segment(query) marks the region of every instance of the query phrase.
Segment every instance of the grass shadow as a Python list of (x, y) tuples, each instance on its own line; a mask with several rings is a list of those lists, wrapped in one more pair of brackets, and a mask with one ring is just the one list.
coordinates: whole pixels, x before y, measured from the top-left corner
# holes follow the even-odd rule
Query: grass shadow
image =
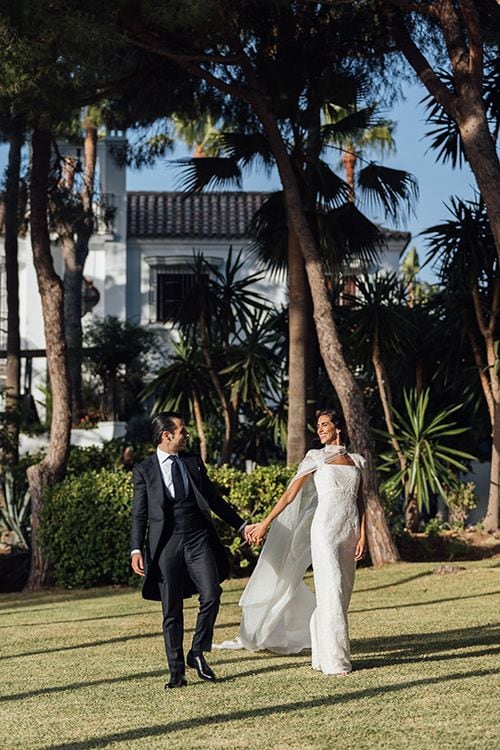
[(120, 614), (107, 615), (92, 617), (61, 620), (54, 620), (30, 622), (26, 623), (6, 624), (0, 625), (0, 629), (11, 628), (38, 627), (65, 624), (70, 624), (124, 618), (129, 618), (137, 616), (142, 616), (150, 614), (161, 614), (161, 610), (159, 609), (152, 610), (131, 612)]
[(397, 581), (384, 584), (368, 588), (360, 589), (354, 588), (353, 594), (380, 590), (388, 588), (392, 588), (425, 577), (432, 575), (432, 571), (425, 571), (403, 579)]
[(471, 599), (476, 599), (488, 596), (499, 596), (499, 591), (492, 591), (479, 594), (473, 594), (465, 596), (460, 596), (423, 601), (397, 604), (379, 607), (375, 607), (360, 609), (349, 609), (350, 614), (371, 612), (414, 607), (429, 606), (449, 602)]
[[(106, 598), (110, 596), (116, 596), (129, 593), (131, 594), (135, 593), (140, 595), (140, 589), (126, 586), (106, 586), (92, 589), (73, 590), (59, 589), (53, 588), (39, 592), (25, 592), (0, 595), (0, 614), (17, 614), (19, 609), (29, 607), (31, 611), (42, 611), (48, 606), (54, 605), (53, 609), (65, 605), (69, 601), (83, 601), (87, 599)], [(33, 603), (37, 603), (41, 599), (46, 599), (38, 609), (32, 608)], [(5, 612), (2, 610), (9, 610), (12, 609), (12, 612)]]
[(449, 675), (408, 681), (376, 688), (367, 688), (350, 692), (334, 693), (324, 697), (290, 703), (281, 703), (266, 707), (255, 708), (227, 713), (221, 713), (174, 721), (162, 724), (136, 728), (79, 741), (64, 742), (57, 745), (51, 744), (41, 750), (94, 750), (122, 742), (163, 736), (173, 732), (189, 731), (197, 727), (208, 728), (215, 725), (238, 721), (245, 721), (278, 715), (289, 714), (298, 711), (302, 713), (310, 709), (373, 698), (382, 693), (389, 694), (411, 689), (420, 689), (425, 686), (435, 685), (440, 686), (456, 680), (466, 680), (476, 677), (484, 677), (499, 674), (500, 670), (489, 669), (454, 673)]
[[(156, 638), (161, 637), (161, 630), (150, 633), (139, 633), (131, 635), (127, 635), (109, 639), (52, 648), (37, 650), (15, 654), (1, 656), (2, 661), (34, 656), (91, 648), (109, 645), (115, 643), (115, 644), (155, 637)], [(226, 627), (239, 627), (239, 623), (229, 623)], [(185, 629), (185, 633), (189, 633), (194, 632), (194, 627)]]
[(405, 656), (409, 659), (415, 656), (421, 658), (430, 653), (444, 652), (476, 646), (494, 646), (498, 645), (500, 633), (500, 623), (493, 623), (488, 625), (457, 629), (432, 633), (421, 633), (363, 639), (352, 639), (352, 653), (383, 653), (389, 655), (384, 658), (387, 664), (392, 657), (388, 654), (397, 654), (397, 659)]

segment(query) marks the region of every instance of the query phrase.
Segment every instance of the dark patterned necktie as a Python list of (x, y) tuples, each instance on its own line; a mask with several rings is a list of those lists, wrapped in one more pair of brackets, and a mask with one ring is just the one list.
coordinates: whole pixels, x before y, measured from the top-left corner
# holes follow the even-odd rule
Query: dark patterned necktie
[(185, 488), (179, 463), (180, 463), (180, 459), (176, 455), (172, 455), (168, 457), (171, 462), (171, 466), (172, 478), (174, 488), (174, 492), (175, 500), (179, 502), (185, 499), (186, 495)]

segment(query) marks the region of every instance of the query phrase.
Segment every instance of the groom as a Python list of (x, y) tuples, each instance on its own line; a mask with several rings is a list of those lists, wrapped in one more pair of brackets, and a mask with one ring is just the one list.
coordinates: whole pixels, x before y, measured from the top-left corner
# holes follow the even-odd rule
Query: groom
[(183, 644), (183, 598), (198, 592), (200, 604), (191, 648), (185, 661), (189, 667), (195, 668), (200, 679), (213, 682), (217, 678), (206, 662), (203, 652), (211, 651), (213, 631), (222, 591), (219, 583), (228, 577), (229, 561), (216, 531), (211, 515), (211, 511), (246, 537), (246, 523), (220, 495), (208, 477), (205, 466), (199, 457), (192, 455), (179, 455), (186, 447), (189, 434), (180, 415), (173, 412), (163, 412), (152, 418), (152, 433), (157, 452), (133, 469), (134, 496), (132, 514), (131, 543), (131, 565), (134, 572), (143, 577), (142, 595), (146, 599), (161, 600), (163, 612), (163, 630), (170, 677), (166, 689), (186, 686)]

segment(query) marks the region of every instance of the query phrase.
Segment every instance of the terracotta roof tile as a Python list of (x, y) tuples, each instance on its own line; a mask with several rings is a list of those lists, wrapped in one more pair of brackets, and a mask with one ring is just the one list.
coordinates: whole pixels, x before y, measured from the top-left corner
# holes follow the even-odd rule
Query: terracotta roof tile
[(266, 193), (248, 192), (209, 192), (190, 195), (179, 192), (128, 192), (128, 236), (139, 238), (232, 238), (242, 238), (246, 236), (251, 219), (266, 197)]

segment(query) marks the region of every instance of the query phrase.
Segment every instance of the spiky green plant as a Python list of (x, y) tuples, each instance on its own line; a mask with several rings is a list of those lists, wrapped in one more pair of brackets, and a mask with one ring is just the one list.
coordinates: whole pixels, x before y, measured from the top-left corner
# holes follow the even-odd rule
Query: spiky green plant
[[(458, 426), (455, 421), (450, 421), (450, 416), (461, 408), (462, 404), (442, 408), (436, 415), (429, 410), (430, 392), (428, 388), (419, 393), (413, 388), (409, 393), (404, 391), (406, 414), (402, 414), (392, 407), (396, 437), (406, 460), (406, 467), (400, 468), (392, 451), (382, 454), (379, 469), (389, 475), (383, 484), (391, 491), (399, 486), (404, 492), (406, 503), (415, 500), (420, 512), (424, 506), (428, 511), (431, 494), (439, 493), (446, 501), (447, 488), (456, 484), (458, 472), (467, 471), (468, 467), (464, 461), (474, 460), (475, 456), (453, 447), (453, 438), (465, 432), (470, 428)], [(389, 440), (389, 433), (381, 433)]]

